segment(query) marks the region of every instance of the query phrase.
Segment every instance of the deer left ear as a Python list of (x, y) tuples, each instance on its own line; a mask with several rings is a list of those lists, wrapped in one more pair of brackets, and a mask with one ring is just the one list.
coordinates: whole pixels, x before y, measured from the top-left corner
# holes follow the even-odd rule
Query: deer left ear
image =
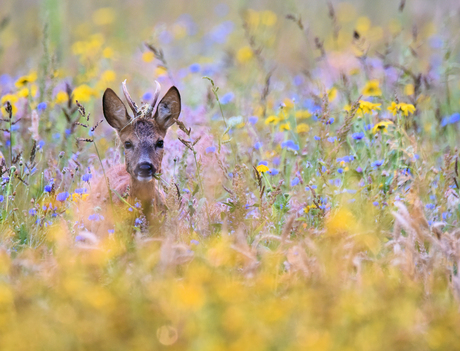
[(157, 112), (155, 118), (158, 124), (162, 129), (166, 130), (175, 123), (175, 120), (179, 117), (181, 110), (181, 100), (179, 92), (177, 88), (173, 85), (168, 91), (162, 99), (158, 105)]

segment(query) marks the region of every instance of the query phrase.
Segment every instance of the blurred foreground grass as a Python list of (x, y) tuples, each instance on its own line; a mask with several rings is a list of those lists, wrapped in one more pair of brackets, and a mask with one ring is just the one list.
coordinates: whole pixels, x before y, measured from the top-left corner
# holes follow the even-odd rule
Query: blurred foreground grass
[[(0, 15), (1, 182), (0, 199), (0, 350), (220, 350), (457, 350), (460, 332), (458, 265), (460, 261), (458, 154), (460, 107), (458, 20), (459, 5), (454, 2), (382, 2), (242, 2), (235, 3), (118, 1), (107, 3), (20, 0), (5, 2)], [(124, 161), (113, 130), (102, 121), (101, 94), (108, 86), (117, 91), (125, 78), (136, 101), (151, 101), (155, 78), (165, 87), (175, 84), (183, 96), (181, 120), (192, 132), (188, 135), (174, 126), (166, 138), (163, 176), (168, 208), (160, 226), (149, 226), (136, 203), (121, 205), (103, 219), (101, 207), (90, 208), (91, 187), (102, 174), (102, 169)], [(100, 238), (92, 233), (103, 222), (111, 229)], [(91, 118), (81, 118), (75, 100), (83, 104)], [(191, 142), (188, 148), (178, 138)]]

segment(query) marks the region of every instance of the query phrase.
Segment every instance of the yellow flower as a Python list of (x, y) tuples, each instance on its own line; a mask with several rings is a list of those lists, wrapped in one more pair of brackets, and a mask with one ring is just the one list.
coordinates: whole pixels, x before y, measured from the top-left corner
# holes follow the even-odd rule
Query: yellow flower
[(163, 66), (158, 66), (155, 71), (155, 75), (158, 76), (162, 76), (167, 74), (167, 69)]
[(404, 91), (405, 95), (409, 96), (414, 94), (414, 85), (412, 84), (408, 84), (404, 87)]
[(114, 9), (110, 7), (104, 7), (106, 8), (101, 8), (97, 10), (94, 12), (92, 17), (93, 21), (96, 25), (106, 25), (111, 23), (115, 21), (116, 13)]
[(315, 206), (317, 205), (311, 204), (313, 205), (308, 205), (304, 208), (304, 212), (307, 213), (309, 213), (310, 210), (318, 208)]
[(6, 101), (8, 101), (12, 104), (16, 103), (18, 100), (18, 96), (11, 94), (7, 94), (3, 96), (2, 97), (0, 101), (2, 106)]
[(392, 102), (390, 106), (387, 109), (394, 115), (395, 115), (400, 111), (406, 116), (410, 115), (408, 114), (410, 113), (414, 113), (416, 109), (414, 105), (410, 104), (402, 103), (397, 104), (396, 102)]
[(108, 83), (111, 82), (115, 81), (116, 77), (116, 73), (112, 70), (107, 70), (102, 73), (101, 81), (102, 80)]
[(367, 82), (363, 90), (362, 89), (362, 94), (368, 96), (381, 96), (382, 94), (382, 92), (380, 88), (379, 87), (379, 81), (377, 80), (372, 80), (368, 82)]
[(284, 108), (287, 110), (289, 110), (293, 108), (294, 106), (294, 104), (292, 100), (287, 98), (283, 100), (283, 102), (285, 106)]
[(285, 123), (280, 125), (280, 130), (283, 131), (289, 131), (291, 129), (289, 123)]
[(23, 88), (17, 92), (17, 94), (19, 97), (23, 97), (25, 98), (29, 96), (29, 89), (27, 88)]
[(300, 111), (296, 111), (295, 116), (298, 119), (304, 119), (309, 118), (313, 115), (307, 110), (298, 110)]
[(334, 101), (337, 96), (337, 89), (335, 87), (331, 88), (328, 92), (328, 100), (332, 102), (333, 101)]
[(393, 122), (391, 121), (381, 121), (373, 127), (372, 131), (375, 135), (378, 131), (385, 133), (389, 130), (387, 130), (388, 126), (393, 124)]
[(310, 126), (305, 123), (300, 123), (302, 124), (297, 125), (296, 129), (297, 133), (306, 133), (310, 130)]
[(23, 76), (18, 79), (15, 83), (15, 85), (17, 88), (21, 88), (28, 84), (28, 83), (32, 83), (36, 81), (37, 77), (37, 75), (35, 72), (31, 72), (29, 75)]
[(400, 103), (400, 108), (404, 115), (407, 116), (408, 116), (410, 112), (411, 114), (415, 112), (416, 109), (414, 105), (410, 104), (402, 103)]
[(243, 63), (244, 63), (252, 59), (253, 55), (253, 53), (252, 49), (248, 46), (244, 46), (238, 50), (236, 57), (238, 62)]
[(86, 102), (90, 101), (91, 97), (96, 95), (94, 89), (85, 84), (82, 84), (74, 89), (73, 94), (73, 100), (77, 100), (80, 102)]
[(112, 48), (108, 47), (107, 47), (103, 50), (102, 55), (103, 57), (108, 59), (113, 58), (114, 52)]
[(368, 101), (359, 100), (360, 106), (360, 108), (362, 112), (367, 114), (372, 112), (373, 111), (380, 110), (381, 108), (380, 109), (381, 104), (377, 103), (372, 103)]
[(269, 168), (266, 166), (262, 164), (261, 164), (256, 167), (256, 168), (259, 173), (263, 173), (269, 171)]
[(268, 119), (265, 120), (265, 124), (271, 124), (275, 125), (279, 123), (280, 122), (280, 118), (274, 115), (272, 115), (266, 118)]
[(273, 12), (269, 10), (264, 10), (266, 11), (262, 11), (260, 15), (261, 24), (267, 26), (272, 26), (276, 24), (277, 20), (277, 15)]
[(67, 102), (69, 98), (68, 94), (64, 91), (59, 91), (56, 95), (55, 99), (55, 103), (58, 104), (65, 103)]
[(147, 51), (142, 54), (142, 59), (143, 61), (148, 63), (152, 61), (155, 57), (154, 53), (150, 51)]

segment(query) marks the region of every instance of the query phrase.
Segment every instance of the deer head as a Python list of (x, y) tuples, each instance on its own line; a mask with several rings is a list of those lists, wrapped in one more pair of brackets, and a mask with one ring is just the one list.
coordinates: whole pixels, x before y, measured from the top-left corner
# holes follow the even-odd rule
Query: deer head
[(139, 108), (127, 92), (126, 81), (123, 84), (123, 91), (128, 103), (133, 112), (133, 116), (129, 115), (123, 102), (112, 89), (107, 88), (103, 96), (103, 112), (106, 120), (117, 132), (125, 151), (125, 159), (126, 169), (132, 178), (140, 182), (148, 182), (152, 180), (155, 174), (161, 172), (161, 167), (164, 150), (164, 138), (169, 127), (174, 124), (181, 111), (181, 102), (180, 95), (176, 87), (171, 87), (158, 104), (155, 111), (155, 106), (158, 99), (160, 87), (157, 81), (157, 87), (152, 102), (145, 104)]

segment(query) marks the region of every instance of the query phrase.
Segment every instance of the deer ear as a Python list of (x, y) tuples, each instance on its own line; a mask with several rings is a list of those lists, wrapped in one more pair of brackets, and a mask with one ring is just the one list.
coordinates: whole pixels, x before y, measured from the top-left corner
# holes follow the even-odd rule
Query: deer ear
[(176, 119), (178, 119), (179, 115), (181, 111), (181, 100), (179, 92), (177, 88), (173, 85), (168, 91), (162, 99), (158, 105), (157, 112), (155, 118), (158, 124), (162, 129), (167, 130), (170, 126), (174, 124)]
[(108, 88), (104, 91), (103, 100), (103, 113), (105, 118), (109, 124), (111, 126), (118, 131), (125, 127), (130, 121), (130, 117), (127, 112), (125, 105), (122, 101), (112, 89)]

